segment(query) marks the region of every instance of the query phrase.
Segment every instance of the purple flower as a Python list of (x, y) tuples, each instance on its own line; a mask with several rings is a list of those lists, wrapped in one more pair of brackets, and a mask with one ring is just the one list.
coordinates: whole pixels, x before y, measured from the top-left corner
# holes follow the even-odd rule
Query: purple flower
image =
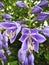
[(3, 18), (7, 19), (11, 19), (13, 17), (11, 15), (7, 14), (3, 14), (3, 16), (2, 14)]
[(1, 10), (4, 6), (2, 2), (0, 2), (0, 8)]
[(40, 21), (44, 21), (49, 18), (49, 13), (45, 12), (40, 12), (36, 18), (34, 19)]
[(36, 6), (33, 7), (31, 11), (31, 14), (37, 14), (41, 12), (42, 10), (42, 8), (36, 5)]
[(37, 52), (38, 52), (39, 48), (39, 43), (42, 43), (46, 40), (44, 36), (40, 34), (39, 34), (37, 29), (33, 29), (23, 28), (22, 31), (22, 35), (19, 40), (23, 43), (22, 46), (23, 49), (29, 51), (27, 50), (31, 51), (30, 50), (32, 51), (33, 50)]
[(49, 26), (47, 26), (45, 27), (41, 30), (43, 34), (49, 37)]
[(6, 34), (9, 38), (11, 43), (13, 43), (15, 41), (16, 37), (20, 31), (21, 29), (21, 25), (19, 23), (15, 22), (2, 22), (0, 23), (1, 27), (4, 27), (2, 28), (6, 29)]
[(43, 7), (47, 5), (48, 3), (48, 1), (46, 0), (41, 1), (38, 5), (39, 7)]
[(27, 5), (21, 1), (17, 1), (16, 4), (18, 7), (27, 7)]

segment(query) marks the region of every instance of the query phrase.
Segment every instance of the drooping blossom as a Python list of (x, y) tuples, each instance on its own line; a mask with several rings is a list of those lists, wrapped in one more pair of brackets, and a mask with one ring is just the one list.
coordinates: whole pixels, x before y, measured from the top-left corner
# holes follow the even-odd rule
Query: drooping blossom
[(2, 2), (0, 2), (0, 8), (1, 10), (4, 6)]
[(44, 7), (48, 4), (48, 0), (44, 0), (42, 1), (37, 5), (40, 7)]
[(11, 43), (13, 43), (15, 41), (16, 37), (20, 31), (21, 29), (21, 25), (19, 23), (15, 22), (1, 22), (0, 24), (2, 28), (4, 28), (6, 31), (6, 33), (9, 38)]
[(30, 54), (31, 53), (27, 54), (29, 53), (27, 52), (21, 48), (18, 52), (18, 58), (21, 65), (34, 65), (34, 57), (32, 53)]
[(29, 49), (29, 52), (33, 50), (37, 52), (38, 52), (39, 48), (39, 43), (43, 43), (46, 39), (43, 35), (39, 33), (37, 29), (33, 29), (23, 28), (22, 31), (22, 35), (19, 40), (22, 42), (22, 46), (23, 50), (27, 50), (28, 51)]
[(16, 4), (18, 7), (27, 7), (27, 5), (21, 1), (17, 1)]
[(41, 30), (44, 35), (49, 37), (49, 26), (44, 27), (42, 30)]
[(37, 14), (41, 12), (42, 10), (42, 8), (36, 5), (36, 6), (33, 7), (31, 11), (31, 14)]
[(49, 13), (45, 12), (40, 12), (35, 18), (35, 20), (42, 21), (44, 21), (49, 18)]

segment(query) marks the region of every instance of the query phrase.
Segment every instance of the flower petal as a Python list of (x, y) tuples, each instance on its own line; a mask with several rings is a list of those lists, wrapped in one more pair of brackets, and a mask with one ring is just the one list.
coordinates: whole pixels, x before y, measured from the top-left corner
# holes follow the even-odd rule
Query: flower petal
[(3, 28), (7, 29), (11, 27), (16, 27), (16, 24), (12, 22), (1, 22), (0, 24)]
[(33, 34), (33, 35), (38, 33), (38, 30), (36, 29), (30, 29), (31, 34)]
[(18, 7), (27, 7), (27, 5), (21, 1), (17, 1), (16, 4)]
[(27, 37), (27, 35), (22, 35), (19, 40), (22, 42), (24, 42), (24, 41)]
[(34, 42), (34, 51), (37, 52), (39, 51), (39, 43), (38, 42)]
[(28, 59), (27, 56), (23, 64), (21, 65), (28, 65)]
[(22, 44), (21, 48), (24, 50), (27, 50), (28, 46), (28, 37)]
[(13, 17), (11, 15), (7, 14), (3, 14), (3, 17), (6, 19), (11, 19)]
[(2, 41), (0, 41), (0, 49), (2, 49), (2, 45), (3, 45)]
[(0, 2), (0, 8), (1, 10), (4, 6), (2, 2)]
[(30, 54), (28, 57), (28, 64), (30, 65), (34, 65), (34, 58), (33, 54)]
[(41, 43), (45, 42), (46, 38), (42, 35), (41, 34), (37, 34), (33, 36), (35, 37), (33, 38), (37, 38), (35, 39), (40, 43)]
[(13, 43), (15, 41), (16, 37), (16, 33), (15, 33), (10, 40), (10, 43)]
[(21, 30), (21, 25), (18, 23), (16, 23), (17, 28), (16, 33), (16, 37), (18, 34)]
[(49, 13), (45, 12), (40, 12), (36, 18), (34, 19), (40, 21), (45, 21), (48, 17), (49, 19)]
[(43, 30), (42, 28), (42, 33), (45, 35), (49, 37), (49, 26), (46, 26), (46, 28), (45, 26)]
[(37, 14), (41, 12), (42, 10), (42, 8), (36, 5), (36, 6), (33, 7), (35, 8), (32, 8), (31, 14)]
[(26, 56), (26, 51), (21, 49), (18, 51), (18, 58), (21, 63), (24, 63)]
[(38, 5), (38, 6), (43, 7), (47, 5), (48, 3), (48, 1), (46, 0), (41, 1)]
[(29, 33), (29, 29), (27, 28), (23, 28), (22, 30), (22, 34), (28, 34)]

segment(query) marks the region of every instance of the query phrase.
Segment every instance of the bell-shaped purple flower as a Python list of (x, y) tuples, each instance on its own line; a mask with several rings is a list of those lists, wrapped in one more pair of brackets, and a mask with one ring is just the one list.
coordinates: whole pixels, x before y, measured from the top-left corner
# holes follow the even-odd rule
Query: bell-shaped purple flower
[(49, 26), (47, 26), (45, 27), (41, 30), (43, 34), (49, 37)]
[(37, 14), (41, 12), (42, 10), (42, 8), (36, 5), (36, 6), (33, 7), (31, 11), (31, 14)]
[(13, 43), (15, 41), (16, 37), (20, 31), (21, 29), (21, 25), (19, 23), (15, 22), (2, 22), (1, 24), (0, 22), (1, 28), (2, 26), (5, 30), (6, 28), (6, 33), (9, 38), (11, 43)]
[(40, 21), (44, 21), (49, 18), (49, 13), (45, 12), (40, 12), (35, 19), (36, 20)]
[(43, 7), (47, 5), (48, 3), (48, 1), (46, 0), (41, 1), (38, 5), (39, 7)]
[(4, 6), (2, 2), (0, 2), (0, 8), (1, 10)]
[(18, 7), (27, 7), (27, 5), (21, 1), (17, 1), (16, 4)]
[(22, 46), (23, 50), (27, 50), (26, 49), (30, 51), (31, 50), (35, 50), (37, 53), (39, 49), (39, 43), (43, 43), (46, 39), (43, 35), (39, 34), (37, 29), (33, 29), (23, 28), (22, 31), (22, 35), (20, 39), (19, 40), (23, 43)]

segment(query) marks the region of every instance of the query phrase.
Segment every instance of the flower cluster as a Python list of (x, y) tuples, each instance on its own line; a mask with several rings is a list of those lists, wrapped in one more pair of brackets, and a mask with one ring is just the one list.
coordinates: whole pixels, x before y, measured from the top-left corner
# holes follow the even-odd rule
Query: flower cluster
[[(26, 20), (18, 21), (14, 22), (16, 21), (13, 21), (9, 20), (13, 17), (12, 16), (8, 14), (0, 14), (1, 17), (2, 15), (3, 19), (1, 23), (0, 21), (0, 57), (5, 63), (6, 59), (6, 55), (5, 57), (3, 48), (4, 47), (8, 55), (12, 54), (11, 53), (8, 47), (8, 38), (10, 41), (10, 43), (13, 43), (15, 40), (20, 31), (21, 31), (21, 35), (22, 34), (19, 40), (19, 41), (23, 43), (22, 44), (21, 48), (18, 52), (18, 58), (21, 65), (34, 65), (34, 56), (32, 52), (34, 50), (36, 52), (40, 51), (39, 50), (39, 44), (45, 42), (46, 41), (46, 37), (45, 39), (44, 35), (49, 36), (49, 26), (43, 28), (43, 26), (40, 31), (38, 28), (34, 28), (32, 29), (28, 28), (28, 26), (23, 23), (27, 21)], [(38, 15), (34, 18), (35, 22), (36, 20), (41, 21), (45, 21), (48, 17), (49, 19), (49, 13), (45, 12), (42, 11), (42, 8), (48, 4), (48, 1), (46, 0), (41, 1), (39, 4), (38, 4), (34, 6), (31, 10), (30, 14), (36, 14)], [(30, 7), (21, 1), (17, 1), (16, 4), (17, 6), (21, 8), (22, 7), (23, 8), (24, 7), (28, 8)], [(1, 10), (4, 6), (0, 1), (0, 8)], [(39, 34), (39, 31), (43, 33), (44, 34), (43, 36), (40, 32)]]

